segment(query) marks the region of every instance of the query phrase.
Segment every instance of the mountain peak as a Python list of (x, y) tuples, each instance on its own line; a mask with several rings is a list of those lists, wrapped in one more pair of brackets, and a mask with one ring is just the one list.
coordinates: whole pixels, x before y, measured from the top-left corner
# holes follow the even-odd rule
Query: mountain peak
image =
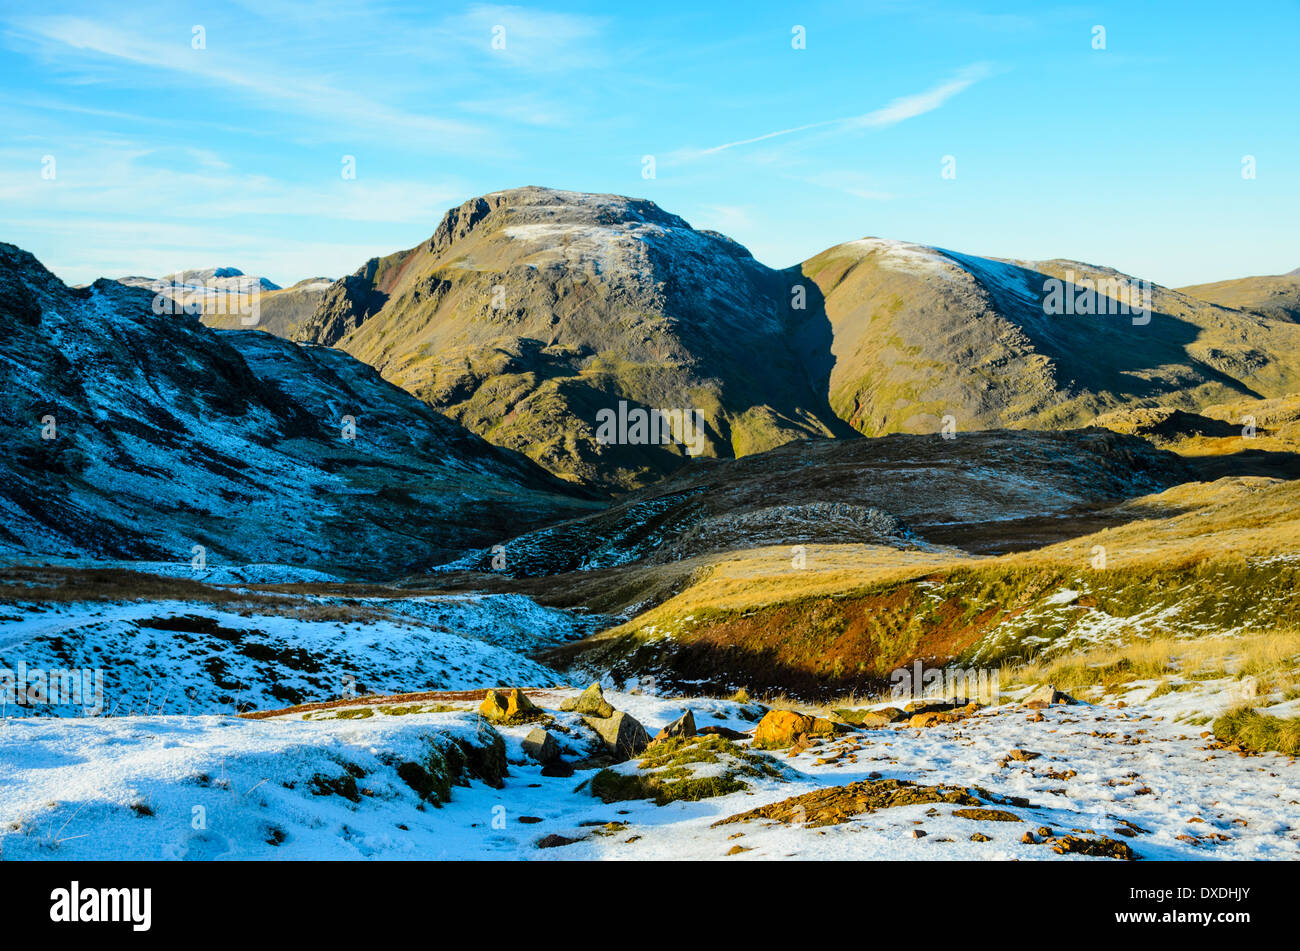
[(562, 239), (584, 232), (589, 239), (597, 228), (606, 237), (644, 227), (670, 232), (699, 234), (683, 218), (666, 212), (651, 200), (604, 193), (588, 193), (536, 186), (523, 186), (489, 193), (466, 201), (445, 214), (429, 243), (429, 251), (439, 251), (464, 238), (489, 219), (512, 238), (533, 239)]

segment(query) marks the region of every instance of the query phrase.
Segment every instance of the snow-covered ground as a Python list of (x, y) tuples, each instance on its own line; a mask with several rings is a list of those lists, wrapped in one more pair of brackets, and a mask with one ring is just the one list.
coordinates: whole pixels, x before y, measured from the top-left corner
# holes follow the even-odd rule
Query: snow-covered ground
[[(363, 717), (333, 709), (258, 721), (220, 716), (10, 720), (0, 723), (0, 843), (5, 858), (252, 858), (817, 859), (1078, 859), (1020, 839), (1045, 825), (1059, 834), (1105, 835), (1126, 843), (1145, 859), (1300, 859), (1300, 822), (1295, 818), (1300, 766), (1277, 754), (1247, 757), (1210, 748), (1197, 729), (1173, 720), (1193, 708), (1213, 709), (1217, 687), (1209, 684), (1145, 702), (1135, 689), (1131, 705), (1057, 706), (1041, 713), (1008, 704), (953, 724), (857, 731), (793, 757), (772, 753), (785, 777), (756, 779), (748, 790), (693, 803), (603, 802), (589, 793), (590, 770), (566, 778), (548, 777), (522, 753), (527, 727), (502, 728), (510, 770), (500, 790), (478, 780), (452, 788), (451, 800), (438, 808), (422, 800), (395, 768), (451, 737), (485, 743), (492, 733), (463, 700), (464, 712), (378, 711)], [(921, 783), (983, 787), (992, 797), (1028, 799), (1029, 805), (988, 803), (1024, 821), (996, 822), (955, 817), (951, 805), (895, 806), (820, 829), (755, 821), (711, 827), (717, 820), (805, 792), (869, 778), (906, 779)], [(752, 730), (754, 708), (720, 700), (685, 700), (606, 692), (611, 703), (637, 717), (652, 733), (689, 708), (699, 724)], [(532, 697), (551, 714), (571, 760), (591, 741), (577, 717), (554, 710), (573, 691), (547, 690)], [(313, 777), (339, 778), (355, 776), (356, 800), (324, 789)], [(562, 847), (538, 849), (538, 842), (550, 834), (578, 840)], [(1013, 748), (1042, 754), (1025, 762), (1006, 759)], [(1114, 832), (1126, 822), (1143, 830), (1126, 839)]]
[[(465, 595), (372, 599), (297, 597), (259, 608), (256, 598), (241, 607), (237, 590), (230, 606), (181, 601), (60, 603), (11, 601), (0, 609), (0, 669), (102, 671), (102, 713), (196, 714), (272, 708), (366, 693), (479, 688), (504, 684), (547, 686), (563, 681), (558, 673), (529, 658), (540, 650), (583, 635), (590, 625), (561, 611), (542, 607), (519, 595)], [(78, 715), (77, 707), (39, 705), (7, 709), (7, 715)]]

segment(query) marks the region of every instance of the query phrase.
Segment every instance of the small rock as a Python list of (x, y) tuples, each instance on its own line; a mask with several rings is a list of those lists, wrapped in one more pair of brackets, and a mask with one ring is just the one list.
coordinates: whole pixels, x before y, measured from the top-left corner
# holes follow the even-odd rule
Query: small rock
[(1021, 704), (1025, 706), (1049, 705), (1058, 704), (1072, 705), (1079, 703), (1076, 699), (1069, 695), (1057, 690), (1054, 685), (1048, 684), (1042, 686), (1029, 695)]
[(686, 710), (680, 717), (670, 723), (657, 733), (653, 740), (657, 741), (679, 736), (684, 737), (691, 737), (696, 735), (697, 731), (692, 711)]
[(543, 821), (542, 817), (530, 816), (524, 815), (518, 817), (518, 821), (525, 824), (535, 824), (540, 823)]
[(1031, 831), (1026, 831), (1020, 841), (1024, 844), (1038, 844), (1038, 840)]
[(796, 744), (801, 736), (817, 734), (825, 735), (834, 733), (837, 727), (828, 720), (787, 710), (771, 710), (763, 717), (755, 730), (752, 746), (761, 749), (770, 749), (790, 747)]
[(911, 836), (915, 839), (925, 838), (928, 834), (925, 830), (921, 829), (912, 829)]
[(975, 832), (970, 837), (970, 841), (975, 842), (986, 842), (991, 841), (991, 837), (980, 832)]
[(537, 842), (536, 847), (540, 849), (559, 847), (565, 846), (576, 843), (581, 840), (571, 838), (556, 834), (551, 834), (546, 836)]
[(1087, 839), (1071, 835), (1054, 840), (1050, 847), (1058, 854), (1079, 854), (1132, 861), (1138, 859), (1139, 855), (1127, 844), (1109, 838)]

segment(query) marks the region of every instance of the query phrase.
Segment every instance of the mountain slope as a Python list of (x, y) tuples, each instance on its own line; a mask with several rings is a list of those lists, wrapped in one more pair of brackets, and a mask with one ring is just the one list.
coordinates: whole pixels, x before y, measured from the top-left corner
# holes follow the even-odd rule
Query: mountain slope
[(371, 262), (333, 286), (313, 317), (297, 330), (295, 339), (338, 347), (376, 368), (392, 381), (496, 444), (523, 452), (551, 471), (568, 479), (618, 489), (639, 486), (682, 465), (688, 453), (682, 444), (602, 444), (596, 438), (597, 413), (626, 400), (631, 407), (699, 410), (704, 425), (702, 455), (727, 457), (759, 452), (798, 437), (849, 434), (825, 404), (825, 356), (830, 334), (818, 310), (792, 311), (790, 285), (783, 275), (756, 262), (744, 248), (719, 234), (699, 231), (648, 201), (525, 187), (473, 199), (448, 213), (429, 242)]
[[(791, 270), (792, 278), (811, 279), (822, 293), (833, 335), (829, 398), (836, 412), (864, 434), (937, 430), (944, 416), (952, 415), (959, 430), (1008, 426), (1049, 429), (1077, 426), (1110, 409), (1161, 404), (1189, 410), (1246, 397), (1276, 397), (1300, 388), (1300, 326), (1219, 307), (1152, 284), (1150, 322), (1122, 313), (1095, 315), (1046, 313), (1052, 279), (1071, 297), (1102, 282), (1114, 281), (1122, 294), (1140, 290), (1134, 279), (1113, 270), (1070, 261), (1024, 262), (1002, 261), (901, 242), (869, 238), (833, 247)], [(1105, 306), (1110, 297), (1090, 296)]]
[[(0, 393), (0, 413), (14, 425), (8, 451), (0, 463), (0, 550), (8, 553), (139, 558), (186, 563), (198, 544), (212, 561), (275, 562), (375, 577), (431, 564), (496, 537), (521, 521), (537, 524), (584, 506), (569, 490), (524, 459), (496, 449), (379, 378), (373, 370), (329, 348), (302, 347), (261, 332), (214, 332), (186, 314), (155, 315), (150, 292), (104, 279), (80, 291), (67, 288), (25, 251), (0, 244), (0, 316), (9, 328), (0, 343), (7, 384)], [(355, 419), (355, 438), (346, 439), (345, 416)]]
[(1183, 294), (1221, 306), (1253, 313), (1276, 320), (1300, 322), (1300, 268), (1282, 275), (1250, 277), (1183, 287), (1178, 290)]
[[(978, 432), (948, 440), (932, 435), (894, 435), (873, 439), (803, 441), (740, 459), (699, 462), (594, 514), (537, 530), (504, 543), (500, 551), (482, 550), (443, 567), (489, 570), (498, 554), (497, 569), (516, 577), (598, 569), (646, 560), (655, 563), (677, 561), (703, 554), (774, 545), (876, 544), (903, 550), (930, 550), (952, 544), (974, 551), (1005, 551), (1057, 540), (1121, 500), (1172, 486), (1191, 478), (1191, 472), (1176, 455), (1156, 449), (1140, 438), (1097, 429), (1071, 432)], [(793, 554), (787, 547), (779, 559), (788, 565)]]

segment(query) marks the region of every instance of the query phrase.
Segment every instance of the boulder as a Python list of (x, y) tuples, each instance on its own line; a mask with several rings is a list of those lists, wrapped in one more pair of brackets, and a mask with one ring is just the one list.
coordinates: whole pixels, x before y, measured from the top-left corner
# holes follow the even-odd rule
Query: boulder
[(952, 712), (938, 712), (932, 711), (914, 714), (907, 722), (908, 727), (920, 728), (932, 726), (938, 724), (945, 724), (955, 722), (962, 717)]
[(729, 740), (736, 741), (747, 740), (751, 738), (748, 733), (743, 732), (731, 729), (727, 727), (715, 725), (701, 728), (697, 731), (698, 735), (717, 735)]
[(638, 755), (645, 750), (650, 741), (649, 734), (639, 722), (629, 714), (622, 712), (617, 712), (607, 717), (585, 716), (583, 721), (596, 732), (612, 755), (620, 759), (625, 759)]
[(922, 700), (908, 703), (903, 709), (906, 714), (913, 715), (925, 713), (940, 712), (945, 712), (955, 708), (956, 704), (948, 701), (928, 701)]
[(783, 748), (793, 746), (802, 735), (833, 734), (837, 729), (835, 724), (828, 720), (810, 715), (786, 710), (772, 710), (765, 715), (755, 729), (752, 747), (768, 749)]
[(560, 756), (560, 747), (555, 738), (547, 731), (541, 728), (533, 728), (523, 742), (524, 752), (535, 761), (544, 765), (556, 761)]
[(479, 713), (492, 722), (510, 724), (525, 722), (543, 716), (542, 711), (525, 696), (522, 690), (511, 688), (500, 690), (488, 690), (479, 708)]
[(829, 720), (863, 728), (878, 728), (908, 717), (896, 707), (887, 707), (877, 710), (843, 708), (831, 711), (828, 715)]
[(1040, 687), (1032, 693), (1021, 704), (1039, 708), (1056, 704), (1072, 705), (1078, 703), (1076, 699), (1069, 695), (1056, 689), (1053, 685), (1047, 684)]
[(654, 737), (655, 742), (673, 737), (690, 737), (696, 735), (697, 731), (692, 711), (687, 710), (678, 718), (667, 725)]
[(585, 716), (591, 716), (605, 718), (613, 716), (615, 709), (605, 700), (601, 686), (598, 682), (594, 682), (577, 697), (567, 699), (561, 703), (560, 710), (566, 712), (576, 712)]

